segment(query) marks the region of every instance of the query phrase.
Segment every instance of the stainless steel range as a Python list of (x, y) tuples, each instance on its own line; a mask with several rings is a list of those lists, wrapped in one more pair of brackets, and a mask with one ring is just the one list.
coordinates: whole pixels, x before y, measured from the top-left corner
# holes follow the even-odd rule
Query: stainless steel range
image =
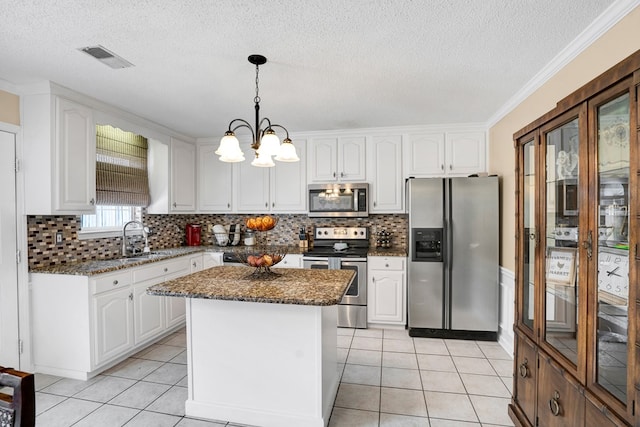
[(356, 277), (345, 293), (341, 302), (338, 307), (338, 327), (367, 328), (367, 254), (369, 246), (369, 231), (367, 227), (315, 227), (313, 248), (308, 251), (303, 257), (303, 268), (318, 269), (346, 269), (355, 271)]

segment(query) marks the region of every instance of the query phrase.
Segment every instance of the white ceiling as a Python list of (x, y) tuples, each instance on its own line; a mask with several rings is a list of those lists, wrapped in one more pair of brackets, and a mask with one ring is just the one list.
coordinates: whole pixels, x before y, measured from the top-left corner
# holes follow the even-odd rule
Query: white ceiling
[[(484, 123), (488, 120), (614, 3), (631, 3), (627, 0), (287, 0), (254, 1), (248, 0), (52, 0), (1, 0), (0, 5), (0, 79), (17, 86), (48, 79), (193, 137), (222, 136), (232, 118), (244, 118), (253, 123), (254, 67), (246, 59), (252, 53), (264, 54), (270, 61), (260, 68), (261, 112), (275, 122), (295, 131), (457, 123)], [(76, 49), (99, 44), (135, 64), (135, 68), (113, 70)]]

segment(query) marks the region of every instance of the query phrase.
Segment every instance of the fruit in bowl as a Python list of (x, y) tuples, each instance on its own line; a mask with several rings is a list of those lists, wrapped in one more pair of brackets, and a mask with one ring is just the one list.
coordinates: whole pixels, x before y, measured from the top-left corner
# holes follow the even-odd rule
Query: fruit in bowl
[(282, 260), (283, 256), (280, 254), (259, 254), (255, 255), (248, 255), (246, 259), (246, 264), (252, 267), (270, 267), (277, 264)]
[(273, 229), (277, 223), (277, 218), (269, 215), (261, 216), (254, 217), (247, 219), (245, 224), (248, 229), (259, 231), (267, 231)]

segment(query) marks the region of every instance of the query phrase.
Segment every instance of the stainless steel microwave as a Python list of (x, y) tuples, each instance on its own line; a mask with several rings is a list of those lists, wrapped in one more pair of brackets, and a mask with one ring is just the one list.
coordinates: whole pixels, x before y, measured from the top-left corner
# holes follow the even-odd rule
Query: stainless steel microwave
[(333, 184), (308, 184), (308, 201), (309, 217), (368, 217), (368, 207), (369, 183), (335, 183)]

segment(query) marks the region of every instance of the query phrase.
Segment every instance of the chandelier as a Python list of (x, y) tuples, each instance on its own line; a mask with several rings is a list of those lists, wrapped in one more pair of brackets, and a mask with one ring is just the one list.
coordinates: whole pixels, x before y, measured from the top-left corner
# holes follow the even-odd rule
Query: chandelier
[[(260, 120), (259, 73), (259, 66), (267, 63), (267, 58), (261, 55), (249, 55), (248, 61), (255, 65), (256, 71), (255, 83), (256, 85), (254, 101), (255, 117), (255, 129), (244, 119), (234, 119), (229, 123), (229, 127), (222, 139), (218, 148), (215, 152), (223, 162), (240, 162), (245, 160), (244, 154), (239, 146), (239, 142), (235, 135), (235, 131), (240, 128), (248, 128), (252, 135), (251, 149), (255, 150), (255, 157), (251, 165), (259, 167), (271, 167), (275, 166), (273, 159), (285, 162), (296, 162), (300, 160), (286, 128), (278, 124), (274, 124), (266, 117)], [(281, 143), (273, 128), (283, 129), (287, 136)]]

